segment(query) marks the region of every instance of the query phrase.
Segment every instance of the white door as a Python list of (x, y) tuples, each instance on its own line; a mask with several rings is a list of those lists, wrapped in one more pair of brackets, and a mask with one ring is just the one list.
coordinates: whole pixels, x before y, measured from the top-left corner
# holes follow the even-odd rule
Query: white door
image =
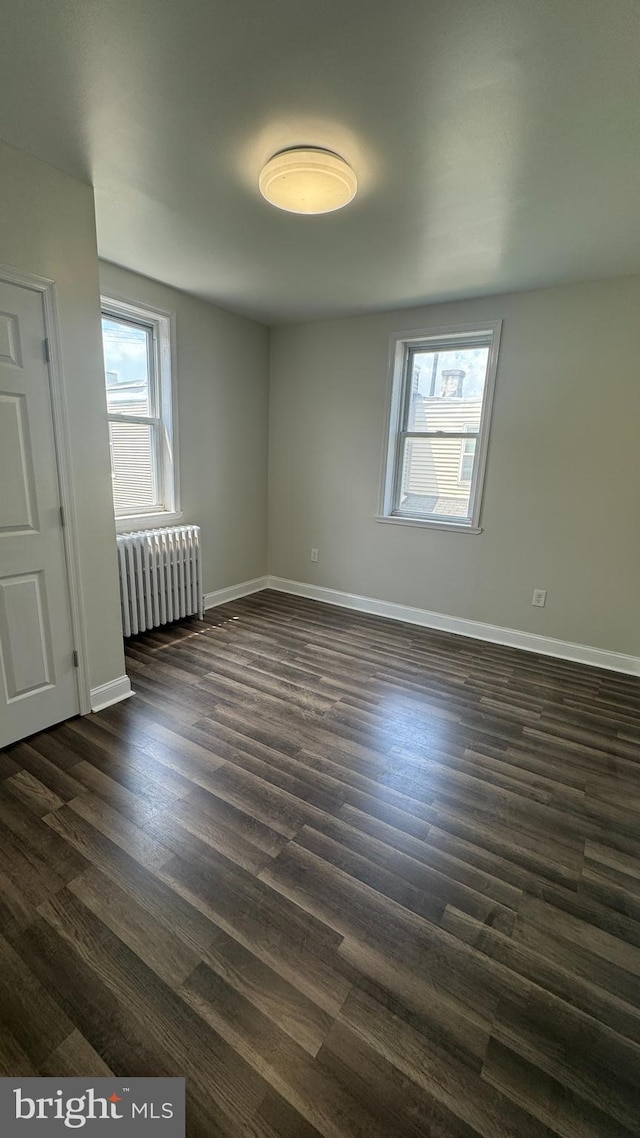
[(64, 543), (48, 368), (45, 357), (45, 329), (42, 299), (39, 292), (0, 280), (0, 747), (78, 713), (79, 706)]

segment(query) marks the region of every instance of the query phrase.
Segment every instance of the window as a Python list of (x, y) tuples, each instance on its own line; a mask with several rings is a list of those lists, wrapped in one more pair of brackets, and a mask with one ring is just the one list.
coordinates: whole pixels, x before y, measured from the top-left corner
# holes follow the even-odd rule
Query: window
[(102, 330), (115, 519), (122, 519), (125, 529), (133, 523), (150, 524), (176, 519), (179, 515), (174, 429), (174, 412), (171, 379), (171, 319), (169, 314), (154, 312), (140, 306), (102, 298)]
[(479, 517), (501, 322), (474, 327), (467, 326), (436, 331), (392, 335), (392, 367), (388, 441), (380, 520), (479, 532)]
[[(464, 439), (461, 444), (460, 468), (459, 473), (459, 482), (464, 483), (471, 482), (475, 455), (476, 437)], [(464, 431), (475, 435), (474, 426), (465, 425)]]

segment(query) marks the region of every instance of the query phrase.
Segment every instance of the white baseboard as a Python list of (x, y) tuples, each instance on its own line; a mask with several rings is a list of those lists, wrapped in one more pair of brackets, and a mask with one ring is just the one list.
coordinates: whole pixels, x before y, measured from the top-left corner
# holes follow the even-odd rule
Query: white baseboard
[(91, 712), (98, 712), (133, 695), (129, 678), (126, 674), (90, 690)]
[(213, 608), (217, 606), (259, 591), (263, 590), (268, 587), (268, 578), (265, 576), (239, 583), (239, 584), (204, 594), (204, 606), (205, 610)]
[(640, 658), (598, 648), (461, 618), (300, 582), (270, 576), (266, 587), (280, 591), (379, 616), (540, 654), (582, 663), (600, 668), (640, 676)]

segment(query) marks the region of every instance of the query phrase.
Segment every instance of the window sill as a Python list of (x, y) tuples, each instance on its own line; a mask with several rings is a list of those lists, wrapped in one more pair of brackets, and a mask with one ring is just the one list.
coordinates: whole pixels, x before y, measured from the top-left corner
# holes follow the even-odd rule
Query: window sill
[(377, 522), (421, 528), (427, 528), (443, 530), (447, 530), (453, 532), (471, 534), (479, 534), (483, 532), (481, 527), (476, 527), (464, 524), (446, 521), (436, 521), (428, 519), (418, 518), (414, 518), (392, 515), (376, 515), (375, 519)]
[(168, 511), (152, 515), (130, 516), (115, 518), (116, 530), (117, 533), (122, 533), (147, 529), (155, 529), (178, 523), (183, 516), (183, 511)]

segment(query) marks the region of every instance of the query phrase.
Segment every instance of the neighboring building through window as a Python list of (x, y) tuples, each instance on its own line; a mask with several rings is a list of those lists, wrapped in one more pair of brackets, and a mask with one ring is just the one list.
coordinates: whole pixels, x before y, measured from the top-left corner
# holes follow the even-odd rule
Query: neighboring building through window
[(173, 396), (171, 370), (171, 320), (168, 314), (102, 297), (102, 330), (115, 518), (131, 523), (148, 524), (175, 519), (178, 509)]
[(388, 444), (380, 520), (392, 520), (478, 531), (480, 508), (501, 322), (392, 336), (392, 367)]
[(464, 427), (465, 432), (474, 436), (462, 440), (461, 448), (459, 478), (459, 482), (464, 483), (470, 483), (472, 479), (475, 454), (476, 442), (474, 425)]

